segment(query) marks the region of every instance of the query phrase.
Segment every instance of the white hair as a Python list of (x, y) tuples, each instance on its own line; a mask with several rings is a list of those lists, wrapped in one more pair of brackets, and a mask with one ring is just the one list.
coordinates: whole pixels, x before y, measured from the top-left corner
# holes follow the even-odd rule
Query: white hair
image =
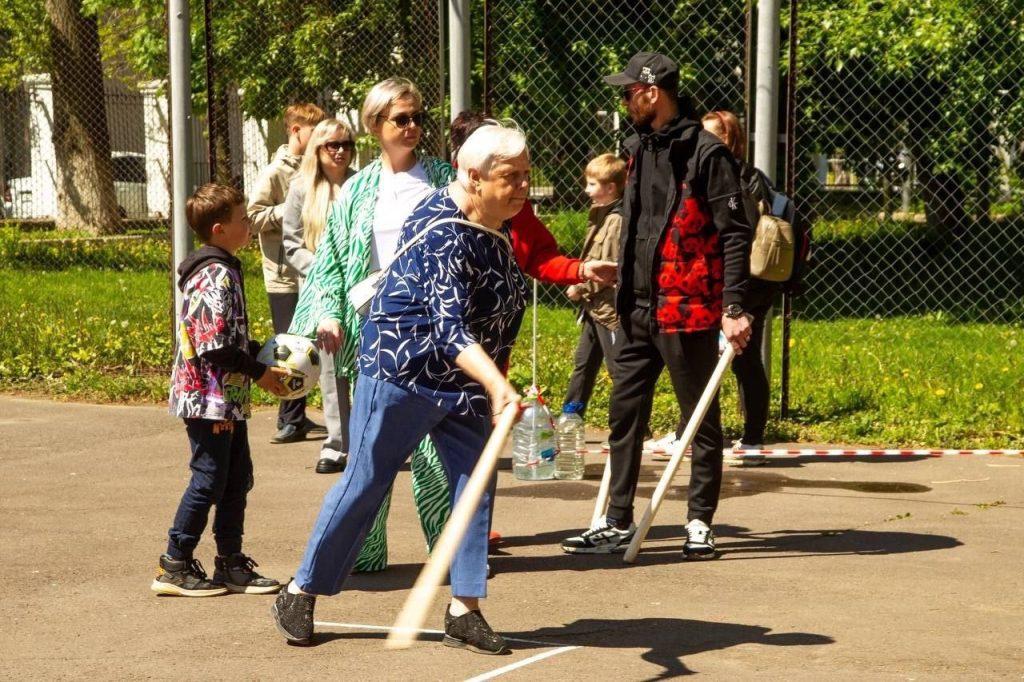
[(464, 186), (469, 185), (469, 171), (475, 168), (484, 178), (488, 175), (491, 167), (496, 163), (517, 157), (528, 152), (525, 134), (517, 127), (490, 124), (480, 126), (467, 138), (459, 150), (457, 155), (458, 181)]
[(422, 107), (422, 95), (414, 83), (406, 78), (394, 77), (380, 82), (373, 86), (364, 99), (360, 117), (364, 130), (372, 131), (379, 117), (383, 115), (396, 101), (406, 98), (412, 98), (418, 107)]

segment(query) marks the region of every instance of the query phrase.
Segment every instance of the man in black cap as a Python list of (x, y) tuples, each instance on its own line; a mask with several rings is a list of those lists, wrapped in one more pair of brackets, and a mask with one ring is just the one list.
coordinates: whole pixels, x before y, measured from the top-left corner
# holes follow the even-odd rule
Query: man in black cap
[[(631, 58), (623, 72), (605, 77), (606, 83), (622, 88), (621, 97), (638, 132), (623, 143), (629, 162), (620, 245), (620, 271), (616, 307), (627, 339), (619, 355), (620, 373), (613, 386), (609, 413), (611, 482), (609, 507), (603, 523), (561, 543), (564, 551), (572, 553), (607, 553), (625, 550), (635, 530), (633, 508), (644, 438), (650, 416), (656, 381), (666, 366), (683, 415), (691, 414), (717, 363), (719, 328), (739, 353), (748, 342), (751, 327), (742, 307), (748, 279), (752, 228), (740, 190), (736, 161), (717, 137), (703, 130), (699, 123), (681, 115), (678, 100), (679, 70), (673, 61), (659, 53), (639, 52)], [(708, 559), (717, 557), (711, 523), (721, 488), (723, 445), (719, 404), (716, 396), (694, 438), (684, 559)]]

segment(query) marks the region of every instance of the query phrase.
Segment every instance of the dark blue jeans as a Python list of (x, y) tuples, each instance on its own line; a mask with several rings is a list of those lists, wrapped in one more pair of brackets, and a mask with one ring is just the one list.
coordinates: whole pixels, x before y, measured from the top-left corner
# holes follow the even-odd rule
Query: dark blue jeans
[(241, 551), (245, 509), (248, 492), (252, 485), (253, 466), (247, 436), (247, 425), (245, 421), (216, 421), (197, 419), (184, 420), (192, 454), (190, 464), (192, 476), (182, 498), (169, 533), (168, 554), (175, 559), (190, 559), (207, 524), (210, 508), (216, 506), (213, 528), (218, 554), (222, 556)]

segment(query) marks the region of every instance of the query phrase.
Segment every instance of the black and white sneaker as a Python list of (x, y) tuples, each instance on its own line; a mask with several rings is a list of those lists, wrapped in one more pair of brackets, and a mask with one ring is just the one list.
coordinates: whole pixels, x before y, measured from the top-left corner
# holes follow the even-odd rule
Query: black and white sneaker
[(316, 600), (316, 595), (300, 594), (291, 594), (286, 587), (277, 594), (275, 602), (271, 607), (271, 613), (278, 631), (283, 635), (289, 644), (300, 645), (308, 645), (312, 637), (314, 628), (314, 620), (313, 616)]
[(166, 554), (160, 556), (158, 573), (151, 585), (151, 590), (159, 595), (169, 595), (191, 597), (203, 597), (223, 595), (228, 591), (225, 585), (207, 579), (207, 574), (197, 559), (176, 560)]
[(280, 583), (276, 580), (264, 577), (253, 570), (258, 565), (254, 560), (242, 553), (235, 553), (224, 557), (219, 556), (215, 557), (215, 570), (213, 578), (214, 582), (223, 584), (230, 591), (234, 593), (251, 594), (272, 594), (281, 589)]
[(568, 538), (562, 542), (561, 546), (564, 552), (571, 553), (594, 554), (604, 554), (620, 552), (625, 552), (636, 530), (635, 524), (630, 524), (628, 528), (622, 530), (606, 519), (601, 525), (587, 530), (579, 535)]
[(689, 522), (685, 527), (687, 538), (683, 547), (683, 558), (689, 560), (707, 560), (719, 558), (715, 545), (715, 539), (714, 534), (707, 524), (697, 518)]

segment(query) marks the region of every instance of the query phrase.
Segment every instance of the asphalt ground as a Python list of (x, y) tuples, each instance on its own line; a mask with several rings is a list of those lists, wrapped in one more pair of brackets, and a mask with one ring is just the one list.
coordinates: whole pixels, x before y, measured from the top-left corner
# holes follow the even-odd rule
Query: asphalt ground
[[(389, 529), (391, 567), (383, 573), (354, 576), (341, 596), (319, 599), (314, 647), (287, 647), (267, 614), (273, 597), (237, 595), (203, 599), (157, 597), (148, 590), (173, 512), (189, 477), (184, 427), (159, 407), (96, 406), (2, 397), (0, 401), (0, 578), (0, 676), (15, 679), (93, 678), (220, 679), (658, 679), (698, 672), (716, 678), (1024, 679), (1024, 458), (970, 456), (873, 461), (796, 460), (755, 468), (727, 467), (716, 524), (722, 558), (709, 562), (682, 562), (680, 556), (688, 465), (682, 466), (637, 564), (625, 566), (619, 556), (574, 556), (561, 553), (558, 541), (580, 530), (590, 518), (603, 458), (593, 455), (584, 482), (520, 482), (501, 470), (494, 526), (505, 538), (491, 562), (496, 572), (483, 613), (514, 645), (510, 656), (489, 657), (442, 647), (434, 632), (406, 651), (385, 651), (384, 638), (426, 556), (405, 470), (397, 479)], [(257, 482), (248, 499), (246, 547), (265, 574), (284, 580), (295, 570), (323, 494), (337, 477), (314, 474), (317, 442), (270, 446), (275, 413), (263, 409), (250, 422)], [(644, 462), (640, 494), (645, 504), (665, 464)], [(213, 543), (205, 538), (196, 555), (212, 573)], [(439, 596), (427, 629), (442, 629), (444, 602)]]

